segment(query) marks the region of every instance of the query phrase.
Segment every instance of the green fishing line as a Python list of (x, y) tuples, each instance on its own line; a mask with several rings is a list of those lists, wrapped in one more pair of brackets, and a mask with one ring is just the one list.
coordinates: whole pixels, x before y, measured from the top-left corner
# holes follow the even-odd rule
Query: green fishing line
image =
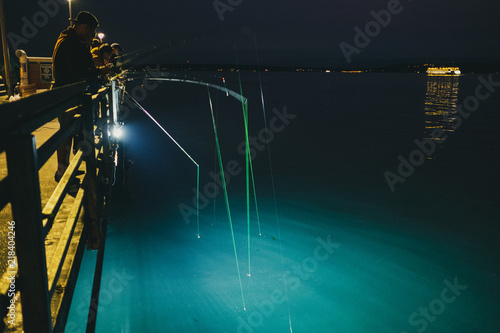
[[(246, 145), (245, 154), (245, 158), (246, 180), (246, 199), (247, 221), (247, 236), (248, 258), (248, 276), (251, 276), (251, 256), (250, 222), (250, 216), (249, 183), (249, 162), (250, 158), (249, 154), (248, 119), (248, 110), (247, 105), (249, 104), (243, 103), (243, 114), (245, 129), (245, 147)], [(241, 81), (240, 83), (240, 89), (241, 87)]]
[(245, 302), (242, 283), (237, 253), (235, 240), (233, 226), (230, 209), (228, 197), (227, 189), (223, 167), (219, 141), (214, 116), (211, 96), (209, 88), (207, 87), (210, 108), (213, 125), (216, 146), (219, 163), (220, 170), (222, 183), (227, 212), (228, 216), (232, 239), (235, 258), (239, 281), (240, 287), (243, 306), (243, 309), (246, 310)]
[[(252, 185), (258, 225), (259, 235), (261, 235), (260, 221), (258, 209), (256, 192), (255, 185), (255, 179), (253, 171), (252, 160), (251, 156), (249, 140), (248, 119), (248, 100), (241, 99), (242, 105), (244, 123), (245, 131), (245, 147), (246, 145), (245, 154), (246, 178), (246, 192), (247, 214), (247, 228), (248, 260), (248, 276), (251, 276), (251, 248), (250, 241), (251, 243), (250, 234), (250, 188), (249, 179), (251, 174), (252, 181)], [(240, 95), (243, 96), (241, 80), (240, 74), (238, 73), (239, 86), (240, 90)]]
[(200, 189), (199, 191), (200, 183), (200, 178), (199, 165), (197, 165), (197, 237), (200, 238), (200, 234), (199, 219), (199, 199)]

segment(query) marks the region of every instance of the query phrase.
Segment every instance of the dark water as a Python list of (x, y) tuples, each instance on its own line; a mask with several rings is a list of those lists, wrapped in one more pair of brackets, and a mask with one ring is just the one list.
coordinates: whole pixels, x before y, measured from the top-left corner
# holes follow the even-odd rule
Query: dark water
[[(108, 233), (97, 332), (290, 332), (432, 332), (499, 332), (499, 259), (500, 139), (500, 97), (499, 76), (429, 77), (417, 74), (262, 73), (262, 82), (269, 132), (265, 133), (258, 74), (242, 73), (243, 94), (249, 99), (249, 123), (261, 237), (254, 207), (251, 212), (251, 279), (246, 275), (249, 271), (244, 168), (244, 157), (238, 150), (244, 138), (241, 103), (222, 92), (210, 89), (225, 168), (230, 173), (228, 191), (241, 279), (241, 289), (222, 189), (210, 175), (217, 167), (207, 87), (178, 83), (166, 83), (147, 91), (141, 103), (201, 166), (200, 236), (198, 240), (195, 215), (191, 215), (197, 167), (137, 108), (128, 116), (124, 141), (128, 157), (134, 160), (125, 191), (116, 189)], [(86, 253), (67, 331), (82, 332), (88, 306), (95, 253)], [(198, 79), (221, 85), (223, 75), (228, 88), (239, 91), (237, 73), (233, 73), (195, 74)], [(265, 142), (269, 142), (274, 179), (271, 174)], [(441, 135), (431, 135), (441, 129)]]

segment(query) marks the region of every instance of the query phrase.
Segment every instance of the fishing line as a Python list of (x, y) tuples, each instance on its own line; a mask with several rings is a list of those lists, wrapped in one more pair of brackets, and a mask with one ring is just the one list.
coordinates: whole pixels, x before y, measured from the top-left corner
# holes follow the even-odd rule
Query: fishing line
[[(249, 140), (248, 135), (249, 137), (248, 130), (248, 104), (246, 103), (242, 105), (243, 109), (243, 113), (245, 132), (245, 157), (246, 189), (246, 193), (247, 227), (247, 237), (248, 259), (248, 276), (251, 277), (251, 250), (250, 227), (250, 211), (249, 188)], [(241, 89), (241, 81), (238, 73), (238, 78), (240, 81), (240, 91)]]
[(240, 287), (243, 306), (243, 309), (246, 311), (245, 301), (244, 296), (242, 282), (237, 253), (235, 240), (233, 226), (230, 209), (227, 190), (221, 154), (216, 125), (214, 116), (211, 96), (209, 88), (207, 87), (210, 108), (213, 125), (216, 146), (222, 183), (223, 185), (223, 189), (226, 206), (232, 238), (234, 252)]
[[(255, 179), (253, 171), (252, 161), (251, 157), (249, 141), (248, 118), (248, 103), (246, 102), (242, 104), (244, 122), (245, 132), (245, 145), (246, 147), (245, 152), (246, 174), (246, 193), (247, 215), (247, 227), (248, 261), (248, 276), (251, 276), (251, 256), (250, 223), (250, 186), (249, 182), (251, 177), (253, 190), (256, 213), (259, 235), (261, 235), (260, 221), (257, 200), (255, 184)], [(242, 95), (242, 92), (241, 80), (239, 76), (240, 91)]]
[[(223, 79), (224, 87), (224, 89), (225, 87), (227, 91), (227, 89), (225, 79), (225, 77), (221, 78)], [(230, 96), (229, 95), (226, 91), (226, 96)]]
[(199, 192), (200, 194), (199, 187), (200, 183), (199, 178), (199, 165), (186, 151), (165, 129), (161, 126), (155, 118), (153, 118), (151, 114), (145, 109), (126, 91), (125, 92), (130, 98), (159, 128), (173, 141), (190, 160), (196, 165), (197, 169), (197, 225), (197, 237), (200, 238), (199, 225)]
[[(249, 183), (250, 171), (252, 172), (252, 182), (253, 186), (254, 200), (256, 205), (256, 209), (257, 219), (259, 230), (259, 235), (261, 235), (260, 226), (260, 218), (259, 218), (254, 178), (250, 151), (249, 137), (248, 124), (248, 100), (241, 100), (243, 113), (245, 132), (245, 149), (246, 183), (246, 193), (247, 215), (247, 237), (248, 259), (248, 276), (251, 277), (251, 250), (250, 227), (250, 187)], [(240, 95), (243, 96), (241, 77), (239, 70), (237, 73), (240, 92)], [(235, 44), (233, 44), (235, 49), (236, 63), (239, 63), (238, 57), (237, 48)]]
[[(216, 125), (218, 120), (219, 100), (219, 93), (217, 92), (216, 98), (217, 97), (216, 101), (215, 114), (215, 119)], [(217, 197), (214, 197), (213, 202), (213, 215), (214, 223), (216, 220), (216, 201)], [(217, 155), (217, 151), (215, 148), (214, 153), (214, 171), (216, 174), (217, 166), (217, 159), (218, 161)]]
[(255, 179), (253, 169), (253, 165), (251, 157), (251, 154), (250, 157), (250, 164), (249, 162), (250, 167), (250, 171), (254, 196), (254, 200), (256, 212), (258, 228), (259, 236), (262, 236), (261, 228), (260, 223), (259, 211), (258, 206), (256, 192)]
[[(280, 248), (283, 282), (284, 280), (285, 294), (287, 303), (289, 324), (290, 332), (293, 332), (292, 326), (290, 306), (286, 276), (285, 271), (283, 251), (280, 226), (280, 221), (278, 212), (276, 194), (274, 176), (269, 139), (266, 143), (268, 154), (269, 163), (270, 169), (270, 173), (274, 203), (275, 215), (277, 224), (278, 234)], [(265, 106), (265, 102), (262, 85), (262, 81), (260, 67), (260, 62), (258, 52), (257, 42), (255, 32), (254, 34), (254, 43), (257, 62), (260, 91), (263, 114), (265, 128), (268, 128), (267, 122), (267, 118)]]
[(246, 177), (247, 197), (247, 214), (248, 254), (248, 276), (251, 276), (251, 264), (250, 257), (251, 253), (250, 248), (250, 204), (249, 193), (250, 189), (249, 182), (249, 174), (252, 182), (252, 188), (254, 196), (254, 200), (259, 234), (260, 237), (262, 235), (261, 231), (260, 222), (255, 183), (255, 179), (253, 169), (252, 160), (249, 146), (248, 121), (248, 105), (246, 102), (243, 107), (244, 120), (245, 124), (246, 142), (246, 167), (247, 173)]

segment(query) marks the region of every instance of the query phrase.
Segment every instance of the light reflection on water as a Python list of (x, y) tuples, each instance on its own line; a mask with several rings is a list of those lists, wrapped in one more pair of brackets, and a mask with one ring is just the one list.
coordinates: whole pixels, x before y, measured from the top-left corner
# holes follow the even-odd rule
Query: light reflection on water
[(453, 132), (454, 128), (453, 123), (457, 115), (457, 106), (459, 87), (459, 76), (428, 76), (426, 95), (424, 105), (424, 118), (425, 124), (424, 137), (438, 142), (442, 141), (443, 138), (433, 137), (432, 132), (436, 129), (440, 129), (446, 132)]

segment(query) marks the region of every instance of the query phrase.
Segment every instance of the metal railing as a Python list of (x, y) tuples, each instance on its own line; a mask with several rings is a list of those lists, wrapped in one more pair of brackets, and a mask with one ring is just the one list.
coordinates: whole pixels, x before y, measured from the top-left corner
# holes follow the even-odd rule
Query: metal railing
[[(115, 142), (107, 135), (117, 119), (117, 108), (120, 91), (112, 84), (113, 89), (106, 87), (93, 96), (86, 92), (86, 84), (81, 82), (27, 97), (18, 101), (0, 105), (0, 153), (6, 152), (8, 175), (0, 181), (0, 211), (10, 202), (15, 226), (15, 253), (17, 260), (16, 286), (19, 291), (22, 310), (22, 328), (24, 332), (60, 332), (64, 330), (85, 244), (92, 249), (97, 248), (107, 217), (105, 199), (111, 192), (111, 178), (114, 171)], [(46, 204), (42, 207), (39, 171), (63, 142), (77, 134), (83, 137), (84, 144), (79, 145), (67, 169)], [(75, 113), (74, 117), (57, 131), (37, 149), (36, 140), (32, 132), (69, 110)], [(45, 241), (68, 194), (74, 196), (71, 207), (67, 207), (64, 225), (58, 241), (51, 249), (51, 259), (47, 261)], [(76, 193), (69, 193), (81, 163), (85, 162), (85, 173), (83, 181)], [(11, 304), (13, 296), (0, 289), (0, 304)], [(5, 319), (10, 309), (1, 306), (0, 317)]]

